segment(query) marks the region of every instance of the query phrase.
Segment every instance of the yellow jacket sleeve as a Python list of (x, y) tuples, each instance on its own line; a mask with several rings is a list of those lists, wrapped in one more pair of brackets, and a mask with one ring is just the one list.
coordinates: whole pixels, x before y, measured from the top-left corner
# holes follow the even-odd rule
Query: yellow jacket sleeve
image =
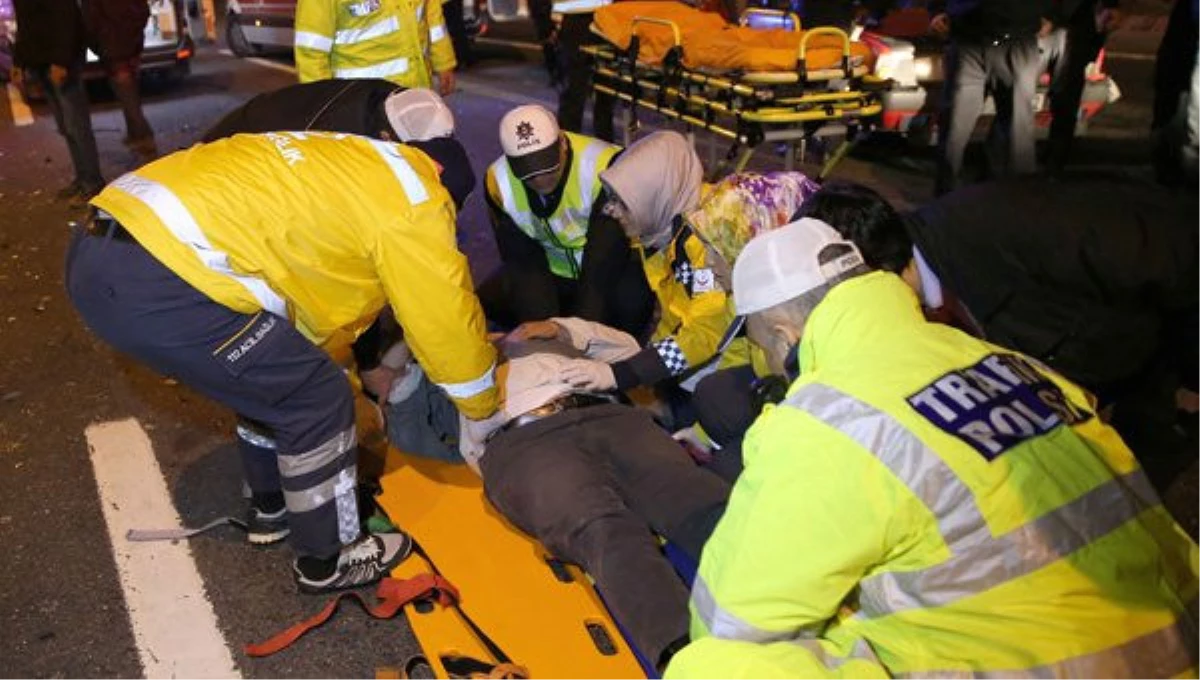
[[(679, 317), (678, 326), (671, 335), (685, 357), (689, 367), (696, 367), (711, 359), (716, 353), (721, 340), (733, 319), (732, 307), (725, 292), (712, 280), (711, 284), (692, 282), (693, 293), (689, 300), (685, 293), (675, 311)], [(707, 276), (711, 277), (706, 250), (701, 242), (694, 235), (689, 235), (684, 245), (688, 258), (695, 272), (707, 272)], [(711, 288), (700, 293), (698, 287)]]
[(435, 73), (453, 70), (457, 65), (453, 45), (445, 22), (441, 0), (425, 0), (430, 49), (431, 63)]
[[(704, 550), (693, 592), (692, 640), (713, 637), (744, 642), (810, 636), (823, 630), (864, 575), (920, 520), (909, 516), (911, 495), (870, 453), (806, 413), (785, 406), (769, 407), (749, 432), (745, 444), (745, 469), (732, 493), (728, 508)], [(754, 653), (759, 644), (737, 646), (738, 654)], [(791, 669), (792, 678), (813, 674), (807, 667)], [(718, 656), (728, 647), (711, 644), (711, 654)], [(706, 592), (713, 607), (700, 606)], [(719, 667), (727, 661), (715, 657), (712, 661)]]
[(296, 7), (294, 41), (294, 55), (299, 81), (303, 83), (332, 78), (331, 54), (337, 29), (336, 8), (335, 0), (299, 0)]
[(467, 262), (455, 244), (455, 214), (448, 195), (442, 191), (413, 209), (405, 224), (393, 229), (381, 230), (381, 244), (375, 251), (375, 261), (385, 292), (414, 355), (431, 380), (445, 389), (465, 417), (478, 419), (491, 415), (497, 409), (498, 397), (494, 374), (496, 358), (494, 347), (487, 341), (484, 315), (474, 292)]

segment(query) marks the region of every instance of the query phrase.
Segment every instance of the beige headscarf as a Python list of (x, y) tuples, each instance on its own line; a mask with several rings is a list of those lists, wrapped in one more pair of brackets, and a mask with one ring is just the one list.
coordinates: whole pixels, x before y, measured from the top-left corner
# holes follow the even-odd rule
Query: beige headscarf
[(669, 234), (674, 217), (692, 211), (699, 203), (703, 173), (701, 163), (694, 150), (683, 135), (672, 131), (660, 131), (651, 134), (627, 148), (608, 169), (599, 174), (604, 185), (624, 203), (631, 216), (635, 230), (643, 242), (661, 241), (664, 234)]

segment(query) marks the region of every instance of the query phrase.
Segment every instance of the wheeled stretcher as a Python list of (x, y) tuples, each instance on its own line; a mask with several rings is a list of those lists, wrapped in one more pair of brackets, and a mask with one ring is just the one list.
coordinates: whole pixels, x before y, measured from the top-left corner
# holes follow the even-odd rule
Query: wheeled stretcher
[[(685, 124), (689, 130), (707, 130), (733, 142), (714, 174), (743, 170), (763, 142), (786, 144), (785, 164), (791, 169), (798, 148), (802, 155), (809, 141), (835, 132), (846, 132), (839, 146), (826, 157), (820, 176), (827, 175), (861, 133), (869, 128), (882, 109), (879, 95), (890, 83), (870, 75), (872, 56), (869, 46), (853, 41), (840, 29), (823, 27), (803, 31), (794, 15), (758, 10), (744, 17), (741, 26), (730, 26), (716, 14), (701, 12), (677, 2), (621, 2), (598, 9), (591, 28), (606, 43), (583, 48), (593, 57), (593, 88), (627, 103), (631, 114), (630, 130), (636, 128), (638, 108), (650, 110)], [(764, 19), (787, 28), (753, 29)]]

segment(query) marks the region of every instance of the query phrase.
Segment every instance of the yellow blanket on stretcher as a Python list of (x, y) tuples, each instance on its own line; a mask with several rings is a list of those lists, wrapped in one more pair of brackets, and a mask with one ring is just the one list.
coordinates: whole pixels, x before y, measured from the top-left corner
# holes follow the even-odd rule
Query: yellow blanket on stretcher
[[(596, 10), (594, 21), (597, 30), (608, 40), (621, 49), (627, 49), (635, 32), (640, 38), (638, 61), (654, 64), (660, 63), (670, 48), (675, 45), (675, 32), (668, 26), (656, 23), (634, 22), (635, 17), (648, 17), (669, 21), (679, 28), (684, 65), (690, 68), (751, 71), (791, 71), (796, 68), (798, 51), (804, 32), (778, 29), (763, 30), (729, 25), (719, 14), (699, 11), (681, 3), (650, 1), (618, 2)], [(844, 42), (837, 35), (817, 35), (807, 43), (806, 66), (808, 71), (841, 68)], [(853, 41), (850, 45), (852, 65), (857, 67), (872, 58), (869, 46)]]

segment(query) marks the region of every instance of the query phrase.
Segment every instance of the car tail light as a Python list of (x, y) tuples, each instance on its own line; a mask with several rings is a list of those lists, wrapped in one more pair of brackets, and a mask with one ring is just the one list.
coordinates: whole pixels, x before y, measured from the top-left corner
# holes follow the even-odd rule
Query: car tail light
[(182, 46), (176, 50), (176, 59), (180, 61), (185, 60), (191, 58), (192, 54), (192, 49), (186, 46)]

